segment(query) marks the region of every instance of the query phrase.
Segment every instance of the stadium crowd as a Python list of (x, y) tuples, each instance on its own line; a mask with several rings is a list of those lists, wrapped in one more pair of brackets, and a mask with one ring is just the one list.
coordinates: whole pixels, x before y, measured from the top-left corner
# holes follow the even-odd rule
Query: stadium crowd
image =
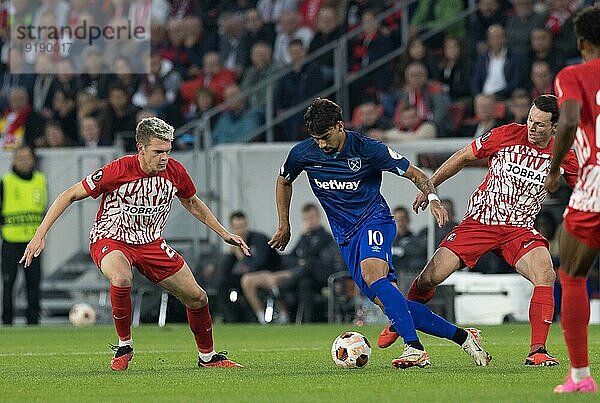
[[(384, 141), (439, 137), (474, 137), (503, 122), (523, 119), (526, 113), (523, 106), (539, 94), (552, 92), (552, 78), (561, 67), (579, 60), (571, 20), (574, 11), (592, 1), (480, 0), (476, 12), (423, 41), (418, 34), (447, 25), (469, 4), (463, 0), (409, 2), (409, 38), (403, 38), (401, 10), (378, 22), (377, 15), (401, 2), (397, 0), (232, 0), (224, 1), (152, 0), (114, 1), (16, 0), (2, 2), (0, 13), (0, 143), (5, 150), (23, 143), (38, 147), (105, 146), (114, 144), (121, 133), (133, 133), (137, 122), (147, 116), (159, 116), (177, 127), (199, 118), (214, 105), (227, 101), (227, 109), (212, 118), (212, 144), (265, 140), (263, 136), (247, 136), (263, 123), (267, 99), (266, 89), (252, 93), (248, 99), (239, 99), (239, 94), (287, 65), (293, 69), (274, 83), (274, 110), (277, 115), (318, 93), (333, 82), (334, 62), (332, 50), (305, 65), (305, 56), (360, 26), (364, 31), (350, 40), (347, 57), (348, 73), (357, 72), (407, 42), (406, 53), (350, 84), (350, 103), (354, 112), (348, 125)], [(108, 41), (81, 50), (73, 45), (77, 59), (61, 51), (50, 53), (26, 52), (26, 44), (10, 33), (11, 26), (45, 24), (50, 26), (115, 25), (126, 19), (150, 25), (150, 53), (144, 56), (150, 72), (136, 75), (140, 62), (127, 46), (119, 47)], [(274, 139), (293, 141), (307, 136), (299, 113), (277, 126)], [(194, 140), (189, 134), (176, 141), (179, 148), (189, 147)], [(109, 70), (115, 74), (98, 74)]]

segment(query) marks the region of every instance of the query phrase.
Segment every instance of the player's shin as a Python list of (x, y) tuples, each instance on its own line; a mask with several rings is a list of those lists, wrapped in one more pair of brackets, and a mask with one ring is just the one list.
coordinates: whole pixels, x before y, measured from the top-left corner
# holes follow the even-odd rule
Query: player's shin
[(535, 286), (530, 302), (529, 309), (529, 318), (531, 326), (531, 344), (530, 353), (546, 346), (546, 342), (553, 318), (554, 310), (554, 288), (551, 286)]
[(458, 332), (458, 339), (461, 335), (464, 336), (461, 342), (457, 344), (461, 345), (465, 341), (467, 336), (466, 331), (459, 329), (448, 321), (432, 312), (428, 307), (418, 302), (408, 300), (407, 305), (412, 317), (416, 329), (428, 334), (454, 341), (454, 338), (457, 333), (457, 330), (462, 330), (462, 332)]
[(212, 325), (212, 320), (208, 303), (206, 305), (200, 308), (194, 309), (186, 307), (188, 321), (191, 330), (193, 334), (200, 354), (214, 354), (213, 346)]
[(110, 287), (110, 296), (114, 322), (117, 334), (119, 338), (119, 345), (131, 344), (131, 315), (132, 311), (131, 296), (131, 287), (119, 287), (111, 284)]
[(590, 317), (590, 308), (586, 285), (586, 278), (582, 277), (574, 277), (570, 276), (561, 269), (559, 271), (560, 282), (562, 287), (562, 304), (561, 323), (565, 340), (568, 350), (572, 368), (582, 368), (589, 366), (588, 351), (588, 325)]
[(395, 329), (404, 340), (404, 342), (422, 351), (423, 347), (419, 341), (414, 325), (413, 319), (408, 309), (407, 301), (399, 290), (391, 284), (387, 278), (381, 278), (370, 285), (371, 289), (380, 300), (384, 306), (385, 312)]

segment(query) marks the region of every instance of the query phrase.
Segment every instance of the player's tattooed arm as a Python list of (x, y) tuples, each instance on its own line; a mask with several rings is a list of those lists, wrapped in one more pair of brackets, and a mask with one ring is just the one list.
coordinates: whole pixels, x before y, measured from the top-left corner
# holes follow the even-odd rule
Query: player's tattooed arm
[(444, 207), (441, 205), (440, 201), (435, 192), (435, 188), (429, 177), (419, 168), (412, 165), (410, 165), (404, 176), (410, 179), (420, 191), (413, 205), (413, 209), (417, 214), (420, 206), (424, 210), (429, 202), (431, 201), (430, 209), (437, 222), (440, 227), (444, 226), (448, 220), (448, 214)]

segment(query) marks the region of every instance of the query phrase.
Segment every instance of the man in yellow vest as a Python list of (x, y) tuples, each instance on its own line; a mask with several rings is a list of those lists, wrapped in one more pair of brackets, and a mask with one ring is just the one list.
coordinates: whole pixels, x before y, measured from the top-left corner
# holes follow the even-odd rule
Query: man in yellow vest
[[(12, 325), (14, 316), (13, 301), (13, 289), (17, 275), (19, 259), (23, 254), (28, 243), (32, 238), (41, 222), (47, 203), (46, 178), (43, 174), (35, 169), (35, 156), (33, 150), (28, 146), (24, 145), (17, 148), (14, 153), (12, 171), (7, 172), (2, 178), (0, 185), (0, 218), (2, 242), (1, 259), (1, 264), (3, 288), (3, 298), (2, 321), (4, 325)], [(41, 275), (40, 260), (38, 258), (25, 272), (28, 303), (26, 318), (29, 325), (39, 324), (40, 298), (40, 281)]]

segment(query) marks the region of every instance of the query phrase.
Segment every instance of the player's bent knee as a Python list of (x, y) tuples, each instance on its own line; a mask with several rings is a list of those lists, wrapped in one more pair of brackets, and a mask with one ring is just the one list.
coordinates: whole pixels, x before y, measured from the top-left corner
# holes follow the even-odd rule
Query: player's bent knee
[(131, 287), (132, 283), (132, 277), (130, 273), (112, 273), (109, 277), (109, 281), (111, 285), (119, 287)]

